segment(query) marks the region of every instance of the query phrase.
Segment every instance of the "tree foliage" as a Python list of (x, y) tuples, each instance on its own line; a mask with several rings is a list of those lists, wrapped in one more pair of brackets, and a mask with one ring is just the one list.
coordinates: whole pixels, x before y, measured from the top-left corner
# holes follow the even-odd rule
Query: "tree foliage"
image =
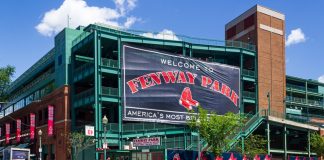
[[(251, 135), (245, 139), (244, 140), (244, 154), (245, 154), (249, 157), (254, 157), (255, 155), (262, 154), (267, 154), (266, 146), (267, 142), (267, 141), (264, 136), (260, 135), (253, 135), (253, 134)], [(243, 153), (242, 146), (238, 144), (237, 149), (240, 153)], [(242, 141), (241, 142), (242, 144)]]
[(316, 153), (318, 157), (319, 156), (324, 156), (324, 137), (322, 136), (318, 133), (312, 133), (310, 137), (311, 151)]
[(15, 72), (15, 67), (8, 65), (5, 67), (1, 67), (0, 70), (0, 102), (6, 102), (8, 97), (7, 92), (6, 94), (6, 89), (10, 84), (12, 80), (11, 80), (13, 76), (13, 75)]
[(209, 113), (200, 106), (198, 108), (198, 114), (193, 114), (195, 113), (191, 112), (190, 113), (193, 118), (189, 121), (188, 120), (188, 125), (193, 129), (199, 130), (199, 133), (202, 138), (208, 143), (208, 150), (210, 150), (216, 155), (221, 155), (221, 154), (224, 149), (228, 149), (229, 145), (233, 140), (232, 138), (237, 134), (242, 123), (242, 121), (241, 117), (237, 114), (236, 114), (229, 112), (224, 115), (218, 115), (214, 112)]
[(76, 160), (79, 154), (84, 150), (85, 150), (90, 147), (94, 145), (95, 141), (94, 138), (90, 137), (85, 135), (84, 132), (80, 131), (81, 132), (72, 132), (67, 134), (63, 134), (64, 138), (66, 139), (67, 147), (67, 151), (69, 155), (72, 155), (73, 160)]

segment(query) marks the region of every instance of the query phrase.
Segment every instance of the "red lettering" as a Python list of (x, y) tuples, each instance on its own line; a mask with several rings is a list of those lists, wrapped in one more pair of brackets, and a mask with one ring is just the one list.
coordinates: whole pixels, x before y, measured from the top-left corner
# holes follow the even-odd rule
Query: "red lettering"
[(223, 83), (222, 86), (221, 93), (229, 98), (230, 98), (230, 94), (231, 90), (227, 85)]
[(152, 82), (152, 86), (156, 85), (156, 84), (160, 85), (161, 83), (161, 81), (160, 76), (161, 72), (156, 72), (158, 73), (150, 73), (149, 76), (151, 77), (153, 84)]
[(211, 87), (209, 88), (211, 89), (218, 92), (220, 91), (220, 85), (218, 81), (216, 80), (215, 79)]
[(202, 77), (202, 81), (201, 86), (208, 88), (206, 87), (212, 83), (212, 81), (209, 77), (203, 76)]
[(127, 83), (132, 93), (133, 94), (137, 92), (138, 91), (137, 86), (138, 88), (137, 82), (136, 84), (137, 80), (136, 82), (134, 78), (133, 80), (128, 81)]
[(194, 84), (194, 81), (197, 76), (197, 75), (190, 72), (186, 72), (187, 75), (189, 80), (189, 84)]
[(185, 76), (184, 72), (179, 72), (178, 77), (177, 83), (187, 83), (187, 80)]
[(238, 96), (233, 90), (231, 96), (231, 100), (235, 105), (236, 107), (237, 105), (237, 101), (239, 97)]
[(162, 72), (162, 76), (165, 82), (166, 83), (170, 83), (171, 80), (171, 83), (175, 83), (176, 81), (176, 77), (178, 73), (178, 71), (170, 71), (166, 72)]
[(141, 88), (144, 89), (148, 88), (148, 87), (152, 86), (152, 82), (148, 80), (148, 79), (147, 75), (142, 75), (144, 76), (141, 76), (138, 78), (141, 85)]

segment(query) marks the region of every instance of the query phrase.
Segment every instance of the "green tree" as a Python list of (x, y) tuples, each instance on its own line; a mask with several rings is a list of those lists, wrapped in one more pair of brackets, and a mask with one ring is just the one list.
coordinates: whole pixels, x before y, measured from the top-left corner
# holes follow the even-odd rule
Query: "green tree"
[(203, 109), (200, 105), (198, 108), (198, 114), (194, 114), (193, 112), (190, 112), (190, 114), (193, 118), (189, 121), (188, 120), (188, 124), (192, 129), (199, 130), (200, 135), (208, 144), (207, 149), (211, 151), (216, 155), (221, 155), (224, 149), (228, 149), (229, 148), (229, 144), (233, 141), (233, 135), (237, 134), (242, 123), (242, 119), (239, 114), (236, 114), (229, 112), (224, 115), (218, 115), (214, 112), (212, 112), (208, 113), (208, 111)]
[(322, 136), (318, 133), (311, 133), (310, 140), (311, 147), (311, 151), (316, 153), (318, 157), (320, 157), (324, 156), (324, 137)]
[[(258, 154), (267, 154), (266, 146), (267, 142), (267, 141), (264, 136), (258, 135), (253, 135), (253, 134), (251, 135), (245, 139), (244, 140), (244, 154), (245, 154), (249, 157), (253, 157)], [(236, 148), (238, 152), (243, 153), (242, 146), (240, 144), (243, 142), (241, 141), (240, 141), (241, 143), (238, 143), (237, 148)]]
[(72, 155), (72, 158), (73, 160), (77, 160), (77, 158), (81, 152), (85, 150), (94, 145), (95, 141), (96, 140), (92, 137), (86, 136), (84, 133), (84, 131), (79, 131), (81, 132), (73, 132), (66, 134), (62, 134), (66, 140), (67, 144), (67, 151), (69, 155)]
[(8, 94), (6, 92), (7, 87), (9, 86), (12, 80), (11, 80), (13, 76), (13, 75), (15, 72), (15, 67), (8, 65), (5, 67), (1, 67), (0, 70), (0, 102), (6, 102), (8, 98)]

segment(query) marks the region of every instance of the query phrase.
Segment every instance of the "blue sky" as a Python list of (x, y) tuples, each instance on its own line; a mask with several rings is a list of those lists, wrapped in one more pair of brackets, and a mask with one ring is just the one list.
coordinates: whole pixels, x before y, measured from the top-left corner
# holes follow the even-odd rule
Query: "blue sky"
[[(224, 0), (186, 1), (164, 0), (92, 0), (85, 1), (81, 0), (66, 0), (46, 1), (46, 3), (42, 0), (24, 1), (18, 0), (4, 0), (0, 6), (1, 23), (0, 36), (0, 67), (10, 64), (16, 67), (16, 72), (15, 77), (19, 76), (42, 56), (54, 46), (54, 35), (63, 26), (67, 26), (67, 12), (71, 17), (71, 26), (76, 26), (78, 23), (85, 24), (91, 21), (105, 21), (110, 24), (132, 29), (161, 32), (166, 29), (178, 34), (182, 34), (197, 37), (224, 40), (224, 28), (225, 24), (248, 9), (256, 4), (262, 5), (280, 12), (286, 14), (286, 35), (290, 34), (292, 30), (298, 29), (305, 36), (296, 43), (286, 47), (286, 64), (287, 74), (290, 75), (308, 79), (317, 79), (322, 75), (324, 83), (324, 39), (323, 41), (324, 34), (323, 30), (324, 26), (323, 10), (324, 2), (319, 0), (308, 3), (304, 1), (254, 0), (246, 1)], [(52, 9), (52, 13), (46, 17), (44, 13), (49, 13)]]

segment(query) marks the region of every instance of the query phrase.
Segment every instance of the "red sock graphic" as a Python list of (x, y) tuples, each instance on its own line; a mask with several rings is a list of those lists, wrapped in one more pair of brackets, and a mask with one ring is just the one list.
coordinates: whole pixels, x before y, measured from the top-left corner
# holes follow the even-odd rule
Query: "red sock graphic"
[(197, 107), (199, 104), (200, 103), (192, 98), (192, 94), (190, 89), (189, 87), (185, 87), (183, 91), (182, 92), (179, 102), (179, 104), (186, 108), (186, 109), (190, 110), (192, 109), (192, 105), (193, 106)]

